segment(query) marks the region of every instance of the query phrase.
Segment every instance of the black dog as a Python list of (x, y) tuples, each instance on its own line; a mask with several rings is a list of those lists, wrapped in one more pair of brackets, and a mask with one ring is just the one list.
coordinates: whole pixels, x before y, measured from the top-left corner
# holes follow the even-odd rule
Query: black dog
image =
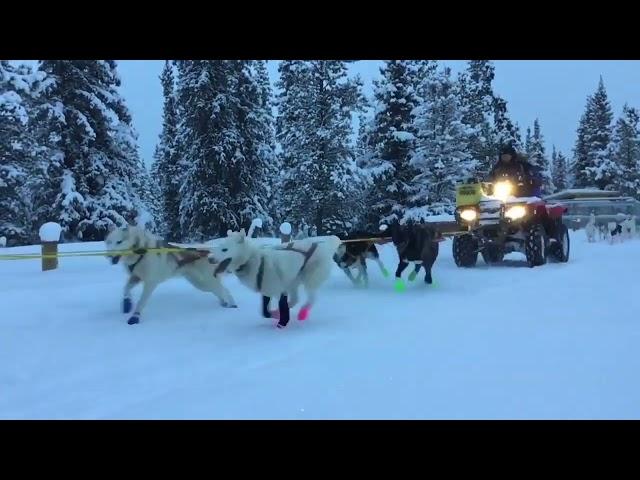
[(432, 272), (432, 268), (438, 256), (439, 250), (439, 237), (437, 231), (432, 227), (426, 224), (415, 224), (401, 225), (397, 222), (390, 225), (387, 230), (398, 253), (399, 259), (399, 263), (396, 272), (396, 290), (404, 290), (404, 284), (401, 277), (402, 273), (411, 262), (415, 264), (414, 271), (409, 275), (409, 280), (413, 281), (422, 266), (425, 270), (425, 275), (424, 280), (426, 284), (433, 284)]
[[(344, 243), (342, 243), (334, 255), (333, 259), (356, 286), (362, 278), (364, 286), (368, 286), (368, 277), (366, 261), (368, 259), (373, 260), (377, 263), (386, 278), (389, 274), (379, 257), (379, 253), (375, 245), (375, 241), (369, 239), (373, 236), (365, 232), (354, 232), (343, 237)], [(349, 269), (355, 266), (359, 269), (358, 277), (355, 279)], [(362, 241), (351, 241), (361, 239), (367, 239)]]

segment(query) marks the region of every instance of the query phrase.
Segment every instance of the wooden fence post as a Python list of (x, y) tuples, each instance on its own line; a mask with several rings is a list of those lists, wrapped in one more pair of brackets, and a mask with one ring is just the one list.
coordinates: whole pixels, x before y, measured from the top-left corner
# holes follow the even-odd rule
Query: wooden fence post
[(286, 222), (285, 222), (280, 225), (281, 242), (283, 243), (287, 243), (291, 241), (291, 239), (292, 227), (290, 223)]
[(40, 227), (39, 234), (41, 242), (42, 260), (42, 271), (56, 270), (58, 266), (58, 247), (61, 231), (60, 225), (54, 222), (49, 222), (44, 224)]

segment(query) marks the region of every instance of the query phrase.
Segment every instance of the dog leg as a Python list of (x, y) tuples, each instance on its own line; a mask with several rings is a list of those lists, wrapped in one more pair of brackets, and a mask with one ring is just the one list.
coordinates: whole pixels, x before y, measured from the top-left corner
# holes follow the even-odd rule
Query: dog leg
[(403, 272), (407, 267), (410, 264), (406, 263), (408, 262), (400, 261), (398, 265), (397, 269), (395, 273), (395, 277), (400, 279)]
[(414, 265), (414, 271), (409, 274), (408, 280), (412, 282), (414, 281), (422, 266), (423, 265), (419, 263)]
[(299, 298), (298, 290), (299, 286), (299, 283), (296, 283), (291, 287), (289, 292), (287, 292), (288, 296), (288, 298), (287, 302), (289, 306), (289, 308), (293, 308), (298, 302)]
[(283, 294), (280, 298), (279, 303), (279, 311), (278, 322), (276, 327), (281, 329), (286, 327), (289, 321), (290, 313), (290, 309), (288, 303), (287, 296)]
[(350, 280), (353, 284), (355, 286), (359, 285), (358, 284), (359, 279), (355, 279), (352, 274), (349, 268), (350, 267), (344, 267), (342, 270), (344, 271), (346, 275)]
[(265, 318), (272, 318), (271, 314), (269, 310), (270, 297), (264, 296), (262, 296), (262, 316)]
[(389, 272), (385, 267), (383, 263), (379, 258), (375, 258), (374, 260), (378, 265), (384, 277), (387, 278), (389, 277)]
[(212, 282), (210, 291), (220, 300), (222, 306), (226, 308), (238, 308), (235, 300), (227, 288), (215, 277), (213, 277), (214, 282)]
[(185, 272), (183, 275), (186, 280), (193, 286), (200, 291), (213, 293), (218, 299), (222, 306), (228, 308), (237, 308), (237, 305), (232, 295), (224, 286), (219, 278), (215, 276), (203, 275), (196, 272)]
[(129, 278), (124, 288), (123, 303), (122, 305), (123, 309), (123, 313), (130, 313), (132, 308), (131, 291), (133, 287), (137, 285), (141, 280), (137, 277), (133, 275), (129, 277)]
[(405, 290), (405, 285), (401, 277), (402, 273), (407, 267), (409, 265), (408, 263), (401, 260), (400, 259), (395, 275), (396, 279), (395, 283), (395, 287), (396, 291), (401, 292)]
[(431, 268), (425, 268), (425, 275), (424, 279), (425, 283), (429, 285), (433, 284), (432, 273)]
[(139, 300), (136, 305), (134, 313), (129, 319), (127, 323), (130, 325), (136, 324), (140, 322), (141, 313), (149, 299), (151, 295), (157, 286), (158, 285), (154, 283), (146, 282), (145, 281), (142, 294)]
[(359, 277), (357, 278), (362, 278), (362, 284), (364, 288), (368, 288), (368, 273), (367, 271), (366, 260), (362, 257), (358, 266), (359, 270)]
[(307, 302), (300, 310), (297, 317), (298, 321), (305, 321), (308, 317), (311, 309), (315, 302), (316, 298), (316, 290), (307, 290), (308, 297)]

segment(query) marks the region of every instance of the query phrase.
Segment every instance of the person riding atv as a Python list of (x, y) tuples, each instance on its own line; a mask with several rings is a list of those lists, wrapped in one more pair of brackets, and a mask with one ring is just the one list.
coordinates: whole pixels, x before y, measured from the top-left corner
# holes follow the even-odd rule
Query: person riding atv
[(518, 154), (514, 147), (510, 144), (506, 144), (500, 149), (498, 161), (494, 166), (485, 181), (494, 183), (506, 179), (512, 180), (518, 187), (516, 192), (512, 192), (514, 196), (523, 197), (542, 197), (542, 180), (539, 168), (529, 163), (524, 156)]
[(530, 267), (546, 264), (548, 256), (554, 260), (563, 263), (568, 261), (570, 248), (568, 230), (561, 219), (567, 208), (559, 204), (547, 204), (542, 197), (542, 177), (539, 170), (516, 152), (512, 145), (505, 145), (501, 148), (498, 161), (489, 174), (486, 183), (461, 184), (456, 187), (456, 222), (463, 230), (453, 237), (453, 258), (458, 267), (470, 267), (475, 266), (479, 252), (487, 264), (500, 263), (506, 254), (514, 252), (523, 253)]

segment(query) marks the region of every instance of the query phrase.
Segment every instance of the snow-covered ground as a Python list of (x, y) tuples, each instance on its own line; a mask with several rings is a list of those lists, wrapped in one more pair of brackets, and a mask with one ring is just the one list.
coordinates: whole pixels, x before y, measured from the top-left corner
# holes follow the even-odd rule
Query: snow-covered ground
[[(42, 273), (38, 260), (0, 261), (0, 418), (91, 419), (95, 418), (350, 419), (429, 419), (640, 418), (640, 274), (640, 240), (615, 245), (587, 243), (583, 232), (573, 233), (572, 258), (568, 264), (550, 264), (533, 270), (513, 261), (504, 266), (457, 269), (452, 260), (450, 242), (441, 243), (441, 254), (433, 273), (438, 286), (425, 288), (420, 278), (403, 293), (393, 291), (393, 278), (384, 279), (374, 264), (370, 266), (371, 284), (369, 290), (356, 290), (336, 267), (308, 321), (299, 324), (294, 318), (286, 330), (277, 330), (259, 315), (260, 298), (231, 278), (225, 279), (239, 304), (238, 310), (222, 309), (213, 296), (196, 291), (180, 278), (158, 287), (139, 325), (129, 326), (120, 310), (125, 271), (100, 257), (61, 258), (59, 270)], [(395, 271), (396, 259), (392, 246), (384, 246), (381, 253), (389, 271)], [(102, 244), (62, 245), (61, 250), (102, 248)], [(38, 247), (0, 250), (0, 254), (38, 251)]]

